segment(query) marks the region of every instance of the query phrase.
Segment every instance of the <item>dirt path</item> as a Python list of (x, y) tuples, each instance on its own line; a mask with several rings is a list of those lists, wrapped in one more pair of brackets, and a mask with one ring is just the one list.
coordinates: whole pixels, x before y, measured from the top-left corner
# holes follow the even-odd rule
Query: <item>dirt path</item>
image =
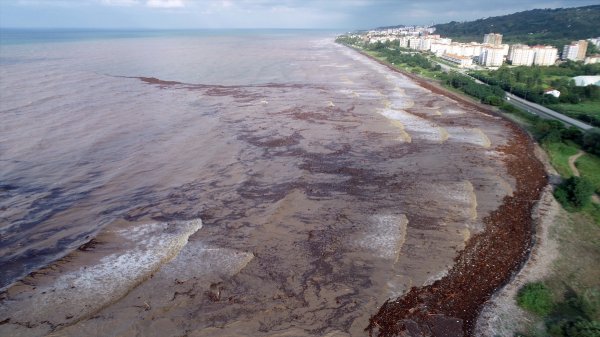
[(579, 152), (574, 155), (570, 157), (569, 156), (568, 162), (569, 166), (571, 169), (573, 173), (573, 175), (578, 177), (581, 175), (580, 174), (576, 166), (575, 165), (576, 160), (586, 153), (580, 150)]
[[(585, 152), (580, 150), (579, 152), (569, 158), (568, 161), (569, 166), (573, 173), (573, 175), (579, 177), (580, 173), (575, 165), (575, 163), (581, 156), (585, 154)], [(600, 204), (600, 198), (597, 194), (593, 194), (591, 198), (594, 203), (599, 204)]]

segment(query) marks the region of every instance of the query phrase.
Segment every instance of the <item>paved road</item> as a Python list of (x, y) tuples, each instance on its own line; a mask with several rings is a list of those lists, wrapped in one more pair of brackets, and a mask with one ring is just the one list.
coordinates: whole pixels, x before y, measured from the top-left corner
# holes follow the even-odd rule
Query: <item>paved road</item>
[[(537, 104), (526, 100), (506, 92), (507, 102), (518, 108), (537, 115), (543, 118), (559, 120), (568, 126), (574, 126), (585, 131), (594, 127), (587, 124)], [(445, 72), (451, 71), (457, 71), (474, 79), (478, 84), (487, 84), (475, 78), (474, 78), (467, 74), (466, 69), (454, 68), (442, 63), (429, 59), (440, 65)]]
[(543, 118), (549, 119), (553, 119), (558, 120), (569, 126), (574, 126), (582, 130), (588, 130), (593, 128), (593, 126), (587, 124), (564, 115), (535, 103), (526, 100), (509, 93), (506, 93), (507, 101), (508, 102), (516, 107), (537, 115)]

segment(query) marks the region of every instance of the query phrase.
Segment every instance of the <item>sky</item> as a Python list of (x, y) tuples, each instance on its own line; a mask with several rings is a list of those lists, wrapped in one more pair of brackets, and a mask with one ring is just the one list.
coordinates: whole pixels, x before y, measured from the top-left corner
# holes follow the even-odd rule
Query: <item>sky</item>
[(471, 20), (537, 8), (573, 7), (600, 4), (600, 0), (426, 0), (223, 0), (0, 0), (0, 27), (38, 28), (176, 29), (232, 28), (293, 28), (354, 30), (401, 24), (414, 25)]

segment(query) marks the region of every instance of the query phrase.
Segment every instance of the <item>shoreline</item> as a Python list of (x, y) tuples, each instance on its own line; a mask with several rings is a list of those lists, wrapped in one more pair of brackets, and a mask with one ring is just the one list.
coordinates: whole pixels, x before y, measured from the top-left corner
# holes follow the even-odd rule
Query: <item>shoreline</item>
[(556, 177), (560, 177), (556, 170), (551, 166), (546, 154), (542, 148), (536, 145), (536, 155), (543, 164), (550, 177), (550, 182), (544, 189), (538, 203), (534, 209), (532, 214), (534, 229), (532, 248), (523, 266), (504, 287), (500, 288), (483, 306), (476, 323), (474, 335), (483, 337), (488, 336), (513, 337), (520, 327), (524, 327), (527, 322), (527, 312), (518, 306), (515, 299), (519, 289), (528, 282), (539, 281), (551, 273), (550, 267), (558, 257), (559, 251), (559, 242), (550, 233), (560, 227), (559, 221), (564, 211), (553, 195), (553, 185)]
[(484, 231), (472, 237), (456, 258), (455, 264), (445, 277), (428, 286), (412, 288), (398, 299), (386, 301), (375, 315), (371, 317), (367, 330), (370, 336), (390, 336), (404, 332), (417, 336), (426, 333), (448, 336), (474, 336), (480, 315), (490, 300), (515, 279), (529, 261), (535, 242), (537, 221), (532, 218), (539, 207), (539, 200), (548, 188), (548, 172), (538, 157), (534, 155), (535, 149), (534, 141), (521, 127), (492, 109), (461, 95), (452, 92), (431, 81), (398, 69), (359, 50), (354, 49), (359, 53), (407, 77), (426, 89), (495, 116), (501, 117), (513, 131), (516, 137), (501, 149), (510, 174), (516, 178), (517, 186), (514, 195), (505, 197), (501, 206), (483, 221), (487, 225)]

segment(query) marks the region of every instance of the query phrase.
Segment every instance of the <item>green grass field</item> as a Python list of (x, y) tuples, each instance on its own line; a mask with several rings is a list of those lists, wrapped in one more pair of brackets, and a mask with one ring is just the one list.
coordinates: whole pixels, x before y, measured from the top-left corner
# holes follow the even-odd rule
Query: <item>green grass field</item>
[(573, 173), (568, 165), (568, 161), (569, 157), (575, 155), (580, 149), (574, 144), (569, 144), (560, 142), (558, 143), (549, 143), (543, 144), (544, 149), (546, 150), (549, 156), (552, 165), (563, 178), (567, 178), (573, 176)]
[(568, 115), (573, 115), (574, 118), (576, 115), (583, 114), (594, 116), (600, 118), (600, 101), (589, 101), (585, 102), (576, 104), (569, 104), (563, 103), (559, 104), (549, 105), (549, 108)]
[(585, 154), (578, 159), (575, 163), (576, 166), (580, 172), (581, 176), (591, 181), (595, 187), (597, 192), (600, 191), (600, 158), (596, 156), (589, 154)]

